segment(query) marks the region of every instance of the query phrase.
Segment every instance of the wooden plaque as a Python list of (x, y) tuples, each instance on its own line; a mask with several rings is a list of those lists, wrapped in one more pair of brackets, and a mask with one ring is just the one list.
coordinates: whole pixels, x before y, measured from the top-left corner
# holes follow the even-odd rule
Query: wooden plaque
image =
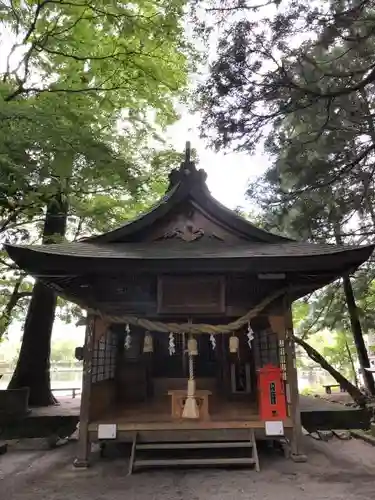
[(178, 314), (209, 313), (225, 313), (225, 282), (223, 276), (203, 276), (160, 276), (158, 280), (158, 313), (174, 313)]

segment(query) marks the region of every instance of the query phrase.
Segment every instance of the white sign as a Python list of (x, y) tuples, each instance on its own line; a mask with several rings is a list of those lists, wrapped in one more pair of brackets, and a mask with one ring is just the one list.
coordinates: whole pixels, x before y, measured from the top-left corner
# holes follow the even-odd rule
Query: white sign
[(265, 424), (265, 432), (266, 436), (282, 436), (284, 435), (284, 431), (283, 422), (281, 421), (266, 421)]
[(117, 425), (115, 424), (99, 424), (98, 427), (98, 438), (99, 440), (104, 439), (116, 439), (117, 433)]

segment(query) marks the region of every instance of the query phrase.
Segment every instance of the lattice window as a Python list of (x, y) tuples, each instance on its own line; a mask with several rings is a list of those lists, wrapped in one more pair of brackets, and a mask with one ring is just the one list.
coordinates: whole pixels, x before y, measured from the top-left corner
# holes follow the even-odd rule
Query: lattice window
[(253, 343), (255, 352), (255, 360), (256, 368), (258, 369), (268, 364), (280, 366), (279, 349), (277, 334), (269, 330), (264, 330), (256, 333)]
[(101, 337), (99, 341), (94, 345), (92, 361), (92, 382), (97, 382), (114, 378), (115, 374), (117, 347), (117, 337), (115, 333), (110, 330), (105, 334), (107, 335)]

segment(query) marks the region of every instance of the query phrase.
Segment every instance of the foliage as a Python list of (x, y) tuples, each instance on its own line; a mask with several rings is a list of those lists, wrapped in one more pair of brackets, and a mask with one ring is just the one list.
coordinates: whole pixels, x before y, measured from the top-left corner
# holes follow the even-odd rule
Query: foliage
[[(144, 112), (151, 102), (155, 102), (155, 109), (164, 121), (165, 113), (172, 114), (171, 101), (164, 97), (178, 95), (186, 81), (186, 55), (191, 50), (186, 42), (183, 30), (183, 18), (184, 0), (136, 0), (132, 3), (99, 1), (72, 2), (61, 0), (31, 0), (26, 2), (2, 3), (1, 19), (6, 28), (14, 34), (16, 41), (8, 55), (5, 78), (15, 82), (15, 87), (6, 99), (10, 100), (17, 96), (43, 92), (54, 93), (100, 93), (105, 106), (116, 106), (118, 102), (126, 100), (132, 113)], [(39, 75), (46, 75), (45, 79), (39, 79)], [(105, 92), (111, 93), (106, 97)]]
[(19, 319), (23, 316), (24, 312), (27, 307), (31, 292), (32, 284), (23, 277), (25, 276), (17, 277), (8, 272), (7, 275), (2, 276), (0, 280), (0, 287), (1, 291), (0, 300), (0, 343), (4, 335), (12, 321)]
[(51, 345), (51, 355), (50, 359), (52, 364), (62, 362), (72, 362), (75, 360), (74, 353), (77, 346), (73, 339), (57, 339), (56, 340), (52, 340)]
[[(341, 98), (350, 97), (364, 89), (371, 89), (375, 78), (373, 44), (373, 0), (331, 0), (327, 2), (305, 2), (292, 0), (281, 2), (279, 8), (269, 9), (255, 9), (255, 2), (228, 2), (219, 7), (216, 1), (212, 0), (220, 14), (230, 11), (230, 16), (219, 34), (218, 53), (211, 66), (210, 77), (202, 86), (202, 103), (204, 111), (204, 128), (215, 131), (214, 145), (221, 147), (234, 143), (238, 147), (251, 151), (256, 145), (264, 127), (283, 120), (297, 111), (308, 109), (318, 103), (326, 115), (334, 114)], [(254, 9), (258, 10), (258, 15), (254, 15)]]
[[(164, 146), (159, 131), (175, 119), (174, 104), (176, 98), (184, 94), (192, 51), (185, 39), (183, 24), (184, 0), (137, 0), (131, 4), (100, 2), (31, 1), (3, 3), (0, 8), (0, 23), (4, 33), (13, 44), (7, 54), (2, 54), (6, 63), (0, 85), (0, 242), (34, 242), (40, 239), (46, 208), (59, 195), (69, 203), (67, 238), (72, 239), (111, 228), (152, 202), (166, 183), (166, 174), (178, 155)], [(3, 252), (0, 256), (1, 293), (0, 306), (0, 340), (12, 318), (24, 312), (33, 282), (19, 273)], [(69, 312), (64, 305), (62, 315), (70, 319), (74, 309)]]
[(332, 377), (340, 386), (344, 388), (357, 404), (361, 406), (365, 406), (367, 402), (367, 397), (360, 389), (344, 376), (344, 374), (339, 371), (331, 364), (327, 360), (319, 351), (306, 342), (306, 341), (299, 337), (294, 336), (294, 340), (297, 345), (302, 348), (311, 359), (329, 373)]
[(357, 378), (354, 364), (357, 359), (357, 355), (353, 337), (350, 331), (335, 331), (333, 337), (333, 345), (325, 345), (322, 350), (322, 354), (326, 360), (348, 379), (355, 382)]
[[(109, 183), (109, 188), (99, 189), (100, 184), (95, 184), (95, 189), (90, 193), (86, 191), (89, 182), (81, 186), (85, 189), (69, 192), (70, 206), (68, 214), (68, 223), (67, 238), (72, 240), (112, 229), (146, 210), (159, 199), (167, 184), (167, 175), (171, 168), (176, 167), (181, 160), (181, 154), (166, 149), (160, 151), (148, 150), (144, 147), (140, 161), (139, 168), (143, 167), (143, 173), (133, 179), (135, 188), (133, 192), (129, 191), (129, 184), (114, 181), (111, 188), (111, 176), (104, 177), (104, 181)], [(9, 325), (11, 320), (22, 318), (27, 307), (31, 294), (32, 280), (16, 269), (3, 252), (3, 269), (4, 275), (0, 282), (2, 292), (0, 302), (0, 309), (3, 313), (0, 317), (0, 339), (5, 332)], [(33, 224), (22, 225), (3, 233), (12, 241), (19, 241), (21, 230), (23, 235), (22, 241), (28, 241), (38, 239), (38, 232)], [(81, 315), (79, 308), (59, 298), (57, 314), (60, 318), (68, 322), (72, 322)], [(95, 194), (96, 188), (103, 192)], [(124, 170), (124, 162), (120, 167)], [(148, 152), (151, 158), (146, 158)], [(134, 154), (134, 167), (136, 158)], [(15, 300), (11, 301), (12, 295)]]
[[(357, 384), (357, 374), (355, 370), (358, 362), (358, 358), (353, 337), (351, 333), (350, 326), (345, 320), (341, 324), (335, 321), (338, 327), (325, 328), (326, 318), (318, 320), (315, 309), (316, 304), (312, 301), (300, 300), (295, 303), (293, 309), (293, 318), (296, 334), (301, 338), (308, 341), (309, 345), (320, 352), (327, 362), (347, 378)], [(299, 368), (308, 370), (315, 366), (301, 351), (299, 354)]]
[[(374, 51), (374, 1), (352, 1), (306, 2), (294, 1), (278, 2), (278, 8), (262, 7), (251, 1), (217, 3), (213, 0), (209, 4), (219, 14), (230, 13), (219, 29), (218, 53), (211, 66), (209, 78), (201, 86), (199, 106), (203, 109), (203, 128), (212, 138), (213, 145), (218, 148), (232, 147), (252, 152), (263, 138), (265, 149), (272, 163), (264, 175), (250, 186), (248, 194), (260, 204), (265, 225), (268, 229), (285, 233), (292, 237), (313, 241), (356, 243), (371, 242), (374, 234), (374, 169), (375, 131), (373, 127), (375, 66)], [(316, 310), (327, 320), (325, 326), (335, 327), (343, 311), (343, 296), (336, 283), (316, 299)], [(374, 275), (373, 265), (370, 261), (357, 276), (354, 285), (357, 299), (365, 306), (369, 301), (365, 297)], [(371, 307), (365, 310), (373, 317)], [(327, 314), (327, 306), (335, 312)]]
[[(255, 5), (252, 1), (218, 3), (213, 0), (209, 4), (215, 10), (219, 36), (216, 55), (212, 62), (208, 79), (201, 85), (198, 105), (203, 112), (202, 131), (216, 149), (233, 148), (253, 153), (262, 142), (272, 163), (264, 175), (249, 187), (248, 196), (258, 201), (263, 211), (264, 224), (268, 229), (280, 231), (298, 239), (339, 243), (372, 242), (374, 234), (375, 214), (373, 210), (374, 190), (375, 130), (373, 126), (375, 66), (374, 49), (374, 2), (370, 0), (331, 0), (327, 2), (305, 2), (293, 0), (278, 3), (273, 9)], [(311, 307), (307, 320), (301, 319), (302, 342), (307, 335), (326, 327), (340, 331), (349, 331), (353, 318), (353, 307), (350, 319), (344, 302), (349, 299), (340, 289), (340, 283), (335, 283), (323, 291), (310, 296)], [(366, 314), (368, 287), (372, 288), (374, 269), (371, 261), (360, 270), (354, 283), (354, 292), (361, 307), (360, 314)], [(228, 14), (225, 22), (220, 22), (224, 13)], [(335, 363), (332, 351), (326, 351)]]
[(132, 169), (138, 169), (134, 192), (128, 191), (114, 180), (109, 185), (109, 191), (78, 198), (71, 203), (70, 219), (70, 234), (76, 238), (86, 235), (108, 231), (137, 216), (148, 209), (161, 198), (166, 189), (168, 174), (170, 170), (178, 166), (182, 160), (182, 153), (177, 152), (170, 148), (166, 148), (159, 150), (144, 147), (137, 159), (136, 151), (132, 151), (133, 157)]
[[(62, 362), (68, 362), (72, 363), (76, 361), (75, 356), (75, 349), (77, 346), (77, 342), (71, 338), (61, 338), (53, 339), (52, 337), (51, 348), (51, 364)], [(14, 341), (4, 341), (1, 353), (1, 361), (6, 365), (12, 367), (16, 364), (19, 353), (20, 345)]]

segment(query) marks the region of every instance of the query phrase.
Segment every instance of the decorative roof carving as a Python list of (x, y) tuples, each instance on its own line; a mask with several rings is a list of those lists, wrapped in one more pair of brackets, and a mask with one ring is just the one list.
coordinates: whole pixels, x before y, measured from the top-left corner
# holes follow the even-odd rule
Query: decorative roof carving
[(191, 223), (187, 222), (182, 228), (177, 228), (170, 230), (165, 233), (161, 239), (172, 239), (174, 238), (181, 239), (184, 241), (189, 242), (197, 240), (203, 237), (205, 233), (203, 228), (197, 228)]
[(175, 169), (170, 172), (169, 177), (169, 185), (167, 191), (169, 191), (175, 186), (179, 183), (185, 182), (200, 183), (205, 184), (207, 177), (207, 173), (202, 169), (197, 170), (195, 163), (191, 159), (191, 146), (190, 142), (186, 142), (185, 155), (185, 159), (181, 164), (179, 169)]
[(175, 239), (180, 239), (187, 242), (190, 242), (198, 240), (205, 236), (208, 238), (216, 239), (224, 242), (224, 239), (214, 233), (209, 233), (202, 228), (197, 226), (190, 220), (189, 220), (177, 227), (169, 230), (162, 236), (156, 239), (158, 240)]

